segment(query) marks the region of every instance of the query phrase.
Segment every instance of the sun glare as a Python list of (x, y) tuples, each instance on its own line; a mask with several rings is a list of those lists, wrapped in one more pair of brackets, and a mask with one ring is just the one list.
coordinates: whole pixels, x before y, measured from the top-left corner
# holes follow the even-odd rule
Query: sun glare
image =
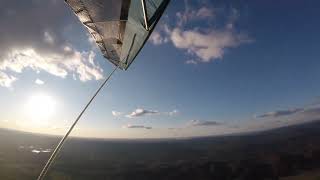
[(43, 94), (39, 94), (29, 97), (29, 98), (26, 104), (26, 109), (27, 113), (32, 120), (35, 121), (40, 122), (44, 122), (53, 115), (55, 108), (55, 100), (50, 96)]

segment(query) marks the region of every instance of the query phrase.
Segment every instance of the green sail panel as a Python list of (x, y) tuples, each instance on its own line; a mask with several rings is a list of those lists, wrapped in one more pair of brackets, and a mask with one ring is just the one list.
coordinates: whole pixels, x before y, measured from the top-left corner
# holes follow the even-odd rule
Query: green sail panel
[(78, 18), (91, 34), (97, 45), (100, 49), (104, 57), (122, 70), (127, 70), (145, 44), (167, 6), (170, 0), (64, 0), (71, 8)]

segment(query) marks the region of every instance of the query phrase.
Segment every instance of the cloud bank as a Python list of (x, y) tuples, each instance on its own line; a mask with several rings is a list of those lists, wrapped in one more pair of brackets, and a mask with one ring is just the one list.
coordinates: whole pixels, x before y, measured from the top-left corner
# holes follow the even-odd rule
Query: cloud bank
[(9, 87), (18, 79), (17, 74), (22, 73), (25, 69), (30, 69), (36, 72), (43, 71), (56, 76), (64, 78), (69, 74), (74, 76), (81, 81), (96, 80), (101, 79), (103, 70), (94, 61), (95, 54), (93, 51), (83, 52), (75, 49), (67, 40), (66, 32), (70, 25), (76, 22), (72, 17), (70, 11), (62, 1), (49, 0), (47, 1), (30, 1), (4, 0), (0, 8), (0, 20), (1, 24), (0, 33), (0, 86)]
[(278, 110), (270, 112), (265, 113), (260, 115), (256, 115), (253, 117), (258, 118), (276, 118), (286, 116), (296, 115), (301, 114), (309, 115), (314, 114), (320, 114), (320, 110), (319, 103), (315, 103), (311, 106), (303, 107), (299, 108), (295, 108), (282, 110)]

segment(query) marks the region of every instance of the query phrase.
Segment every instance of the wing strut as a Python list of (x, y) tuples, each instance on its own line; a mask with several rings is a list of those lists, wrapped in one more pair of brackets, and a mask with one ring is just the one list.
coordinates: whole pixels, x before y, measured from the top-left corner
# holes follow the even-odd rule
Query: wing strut
[(141, 3), (143, 11), (144, 16), (145, 28), (148, 32), (149, 31), (148, 20), (147, 16), (147, 12), (145, 0), (141, 0)]
[(51, 155), (46, 164), (43, 168), (40, 174), (37, 179), (38, 180), (42, 180), (45, 178), (46, 174), (50, 168), (59, 152), (62, 148), (65, 142), (70, 134), (81, 117), (94, 99), (105, 85), (107, 82), (118, 68), (119, 66), (119, 65), (114, 68), (114, 69), (104, 81), (94, 94), (81, 112), (76, 119), (65, 135), (61, 140)]

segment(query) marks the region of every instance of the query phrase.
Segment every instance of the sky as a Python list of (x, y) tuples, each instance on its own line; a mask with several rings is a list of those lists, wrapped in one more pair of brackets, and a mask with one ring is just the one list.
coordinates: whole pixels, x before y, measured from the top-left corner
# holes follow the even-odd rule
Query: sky
[[(145, 46), (127, 71), (118, 70), (92, 104), (79, 122), (72, 135), (84, 137), (115, 138), (180, 138), (250, 132), (274, 128), (304, 122), (318, 120), (320, 116), (320, 46), (318, 45), (320, 28), (318, 21), (320, 3), (316, 1), (248, 1), (172, 0)], [(73, 121), (106, 76), (112, 71), (113, 65), (104, 59), (87, 31), (63, 0), (4, 0), (0, 8), (0, 127), (37, 133), (54, 134), (64, 134)]]

